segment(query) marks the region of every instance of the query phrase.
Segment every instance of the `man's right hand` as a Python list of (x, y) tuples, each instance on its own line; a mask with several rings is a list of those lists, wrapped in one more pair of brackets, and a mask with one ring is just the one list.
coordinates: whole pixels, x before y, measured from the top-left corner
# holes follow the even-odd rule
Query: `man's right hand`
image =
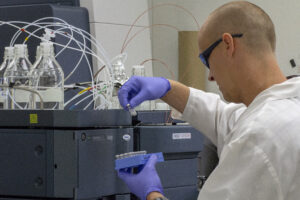
[(124, 109), (128, 110), (127, 105), (130, 104), (130, 107), (133, 108), (137, 106), (143, 102), (147, 100), (153, 100), (161, 98), (166, 95), (167, 92), (171, 89), (170, 82), (166, 79), (162, 77), (150, 77), (132, 76), (120, 89), (118, 93), (118, 97), (121, 105)]

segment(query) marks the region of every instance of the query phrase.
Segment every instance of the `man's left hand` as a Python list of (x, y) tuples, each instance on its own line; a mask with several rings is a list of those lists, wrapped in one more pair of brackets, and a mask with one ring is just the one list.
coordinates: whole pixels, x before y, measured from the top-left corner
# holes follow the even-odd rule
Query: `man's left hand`
[(133, 174), (124, 170), (119, 170), (118, 173), (119, 177), (126, 183), (131, 192), (143, 200), (146, 200), (149, 193), (155, 191), (160, 193), (163, 194), (163, 190), (161, 182), (155, 168), (155, 165), (157, 161), (157, 157), (156, 155), (152, 155), (142, 170), (137, 174)]

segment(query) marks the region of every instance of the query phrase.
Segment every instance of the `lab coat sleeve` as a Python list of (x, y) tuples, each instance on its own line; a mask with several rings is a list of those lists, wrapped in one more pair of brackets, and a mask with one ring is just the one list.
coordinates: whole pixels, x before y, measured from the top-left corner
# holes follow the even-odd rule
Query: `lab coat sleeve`
[(221, 151), (224, 145), (224, 141), (227, 134), (228, 135), (240, 116), (245, 110), (246, 106), (243, 104), (226, 103), (220, 99), (220, 96), (212, 93), (207, 93), (190, 87), (190, 95), (187, 104), (183, 113), (183, 118), (193, 126), (209, 138), (218, 148), (218, 152), (222, 152)]
[(199, 195), (198, 200), (264, 200), (268, 199), (277, 200), (284, 200), (278, 176), (276, 172), (275, 167), (268, 157), (261, 148), (257, 146), (246, 137), (234, 141), (225, 146), (221, 155), (219, 164), (207, 180)]

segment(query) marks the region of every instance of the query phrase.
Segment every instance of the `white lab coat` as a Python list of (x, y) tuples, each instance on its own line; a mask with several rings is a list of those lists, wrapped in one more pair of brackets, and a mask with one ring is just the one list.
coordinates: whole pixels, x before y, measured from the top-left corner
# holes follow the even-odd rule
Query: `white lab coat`
[(220, 159), (219, 163), (208, 179), (198, 196), (198, 200), (291, 200), (300, 200), (300, 78), (293, 78), (282, 83), (274, 85), (259, 94), (249, 106), (247, 107), (242, 104), (225, 103), (217, 95), (190, 88), (190, 94), (187, 105), (183, 113), (184, 119), (207, 136), (217, 146)]

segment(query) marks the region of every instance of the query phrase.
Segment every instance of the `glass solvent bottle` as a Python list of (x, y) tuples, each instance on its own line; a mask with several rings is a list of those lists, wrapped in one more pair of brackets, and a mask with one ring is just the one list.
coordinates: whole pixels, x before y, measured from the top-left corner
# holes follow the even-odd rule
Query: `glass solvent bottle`
[[(44, 109), (59, 110), (64, 109), (64, 74), (62, 68), (56, 60), (54, 54), (54, 50), (53, 43), (49, 42), (42, 42), (40, 45), (40, 55), (38, 59), (35, 63), (31, 72), (31, 76), (33, 77), (32, 85), (33, 89), (40, 93), (43, 100), (44, 105)], [(32, 93), (31, 97), (31, 101), (34, 109), (41, 109), (41, 102), (38, 96)]]
[(7, 94), (4, 106), (5, 109), (25, 109), (29, 108), (30, 92), (23, 90), (14, 88), (15, 86), (19, 87), (30, 88), (30, 84), (31, 78), (29, 73), (32, 67), (32, 65), (28, 59), (28, 54), (27, 45), (23, 44), (18, 44), (14, 46), (14, 58), (12, 62), (8, 66), (4, 73), (4, 83), (12, 87), (6, 89), (6, 94)]
[[(0, 67), (0, 85), (3, 86), (4, 84), (4, 74), (7, 68), (13, 60), (14, 58), (14, 48), (12, 47), (5, 47), (4, 54), (3, 62)], [(2, 87), (0, 87), (0, 109), (3, 109), (4, 107), (4, 102), (6, 98), (6, 88)]]

